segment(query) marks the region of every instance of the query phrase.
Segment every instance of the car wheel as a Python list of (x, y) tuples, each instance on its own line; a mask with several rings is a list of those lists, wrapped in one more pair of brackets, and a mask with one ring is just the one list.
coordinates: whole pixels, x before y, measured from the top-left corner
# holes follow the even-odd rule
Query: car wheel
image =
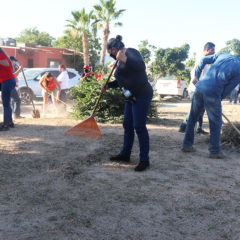
[(31, 103), (33, 99), (33, 94), (29, 91), (31, 90), (25, 89), (20, 89), (20, 93), (21, 103), (24, 104), (29, 104)]
[(182, 97), (184, 98), (187, 98), (188, 94), (187, 90), (185, 89), (184, 88), (183, 95)]

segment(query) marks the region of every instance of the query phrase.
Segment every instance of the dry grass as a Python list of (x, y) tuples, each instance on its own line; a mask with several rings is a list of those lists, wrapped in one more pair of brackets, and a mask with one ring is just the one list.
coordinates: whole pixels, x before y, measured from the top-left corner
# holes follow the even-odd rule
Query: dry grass
[[(203, 136), (196, 136), (195, 146), (198, 152), (187, 154), (180, 151), (183, 135), (177, 131), (178, 124), (164, 122), (164, 125), (149, 125), (151, 169), (143, 173), (135, 173), (133, 169), (138, 160), (138, 144), (136, 139), (132, 154), (132, 162), (128, 164), (111, 163), (108, 159), (109, 155), (117, 153), (122, 143), (123, 133), (121, 125), (101, 125), (103, 136), (102, 141), (74, 138), (62, 134), (70, 127), (78, 123), (72, 119), (59, 118), (27, 119), (17, 121), (16, 128), (0, 134), (0, 239), (9, 240), (80, 240), (127, 240), (161, 240), (240, 240), (240, 175), (239, 152), (226, 150), (227, 159), (223, 160), (208, 159), (207, 144)], [(179, 114), (174, 118), (174, 112), (188, 113), (189, 106), (174, 108), (164, 108), (164, 118), (170, 118), (180, 123)]]
[[(240, 145), (240, 136), (238, 132), (234, 129), (230, 123), (226, 123), (222, 128), (222, 133), (221, 140), (225, 145), (239, 147)], [(240, 131), (240, 123), (238, 122), (233, 122), (233, 123)]]

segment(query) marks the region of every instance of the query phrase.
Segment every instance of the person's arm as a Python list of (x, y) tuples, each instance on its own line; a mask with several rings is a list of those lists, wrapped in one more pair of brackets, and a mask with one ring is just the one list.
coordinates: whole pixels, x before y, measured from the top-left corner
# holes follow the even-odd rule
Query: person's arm
[(41, 87), (42, 88), (47, 91), (47, 90), (43, 83), (45, 79), (45, 78), (46, 77), (42, 76), (39, 82), (39, 83)]
[(9, 67), (9, 62), (5, 59), (1, 60), (0, 61), (0, 65), (4, 66), (5, 67)]
[(142, 70), (144, 71), (146, 68), (145, 64), (142, 58), (140, 53), (137, 50), (133, 49), (123, 49), (125, 50), (120, 50), (115, 58), (122, 62), (126, 64), (126, 66), (127, 66), (137, 71)]
[(18, 76), (19, 74), (22, 70), (22, 66), (19, 66), (17, 70), (13, 73), (15, 77), (16, 81), (16, 87), (18, 90), (19, 82)]
[(62, 84), (63, 80), (61, 79), (63, 79), (63, 75), (62, 72), (58, 75), (57, 80), (59, 84)]
[(217, 54), (213, 54), (215, 55), (210, 55), (202, 58), (200, 62), (196, 68), (195, 73), (195, 79), (199, 79), (201, 75), (202, 71), (204, 68), (206, 64), (211, 64), (215, 62), (219, 55)]
[(57, 98), (58, 100), (60, 97), (61, 88), (59, 82), (57, 81), (55, 76), (53, 76), (53, 80), (55, 83), (58, 91)]
[(19, 68), (14, 72), (15, 77), (18, 77), (19, 74), (22, 70), (22, 66), (17, 67)]

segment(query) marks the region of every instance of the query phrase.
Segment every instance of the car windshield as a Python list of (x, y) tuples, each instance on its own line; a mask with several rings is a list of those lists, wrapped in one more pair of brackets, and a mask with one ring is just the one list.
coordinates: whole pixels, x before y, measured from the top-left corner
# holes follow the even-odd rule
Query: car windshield
[[(42, 70), (41, 70), (28, 69), (24, 70), (24, 72), (26, 79), (32, 79), (34, 78), (42, 72)], [(18, 76), (19, 81), (20, 80), (23, 80), (23, 75), (21, 72)]]

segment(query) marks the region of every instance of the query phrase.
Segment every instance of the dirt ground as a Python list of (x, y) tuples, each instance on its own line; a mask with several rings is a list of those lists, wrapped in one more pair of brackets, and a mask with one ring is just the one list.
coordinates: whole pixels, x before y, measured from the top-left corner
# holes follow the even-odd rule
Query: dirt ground
[[(157, 124), (149, 124), (150, 142), (150, 155), (151, 165), (150, 169), (142, 173), (137, 173), (132, 170), (138, 161), (138, 146), (137, 137), (133, 150), (131, 164), (123, 164), (113, 163), (108, 160), (109, 155), (118, 153), (123, 141), (122, 125), (99, 124), (103, 135), (102, 140), (91, 140), (64, 136), (65, 131), (79, 122), (64, 116), (48, 116), (38, 119), (31, 119), (29, 112), (30, 107), (23, 107), (25, 119), (17, 120), (15, 128), (0, 134), (0, 240), (139, 240), (240, 240), (240, 162), (238, 149), (232, 148), (224, 148), (224, 152), (227, 158), (223, 160), (208, 159), (208, 136), (196, 136), (195, 146), (197, 150), (195, 153), (187, 154), (180, 151), (181, 144), (184, 135), (178, 132), (178, 126), (189, 110), (190, 106), (189, 102), (164, 100), (158, 109), (160, 118)], [(240, 111), (240, 105), (233, 105), (223, 102), (223, 111), (230, 119), (235, 121), (239, 119)], [(208, 124), (205, 116), (205, 129), (208, 130)]]

